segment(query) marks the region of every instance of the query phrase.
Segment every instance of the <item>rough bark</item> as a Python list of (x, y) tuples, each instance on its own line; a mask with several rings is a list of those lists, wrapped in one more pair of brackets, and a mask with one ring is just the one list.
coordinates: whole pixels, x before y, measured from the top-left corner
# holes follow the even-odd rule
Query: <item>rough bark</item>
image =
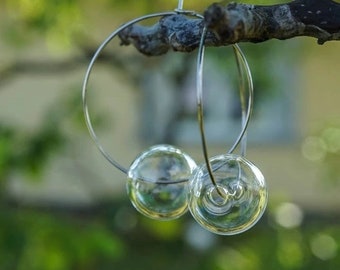
[(189, 52), (197, 48), (199, 43), (204, 24), (209, 29), (206, 41), (206, 46), (226, 46), (234, 43), (245, 42), (262, 42), (273, 38), (283, 40), (301, 36), (307, 36), (317, 38), (319, 45), (332, 40), (340, 40), (340, 4), (330, 0), (296, 0), (285, 4), (267, 6), (232, 3), (227, 4), (217, 3), (213, 4), (205, 10), (203, 20), (179, 14), (172, 15), (161, 18), (158, 23), (150, 27), (141, 26), (137, 24), (131, 26), (120, 33), (120, 37), (123, 45), (133, 44), (140, 52), (146, 55), (161, 55), (172, 49), (176, 51)]

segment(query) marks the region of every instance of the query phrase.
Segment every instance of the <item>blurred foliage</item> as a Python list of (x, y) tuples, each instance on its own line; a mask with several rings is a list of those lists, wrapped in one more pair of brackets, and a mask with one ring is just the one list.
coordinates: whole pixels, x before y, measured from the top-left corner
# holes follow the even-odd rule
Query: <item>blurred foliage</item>
[(39, 0), (10, 0), (7, 1), (8, 25), (7, 29), (5, 29), (5, 37), (13, 44), (19, 45), (32, 34), (31, 32), (44, 35), (49, 45), (58, 44), (68, 48), (74, 42), (78, 35), (85, 31), (82, 27), (84, 20), (81, 10), (80, 1), (72, 0), (51, 1)]
[[(51, 206), (29, 207), (14, 201), (2, 194), (0, 201), (0, 269), (7, 270), (43, 270), (142, 269), (231, 270), (254, 270), (271, 269), (288, 270), (297, 269), (302, 270), (339, 269), (340, 265), (339, 245), (340, 241), (340, 230), (338, 224), (338, 217), (331, 213), (315, 216), (311, 213), (303, 213), (301, 209), (292, 203), (286, 203), (284, 207), (280, 205), (270, 205), (266, 215), (251, 231), (231, 237), (220, 237), (198, 228), (189, 214), (180, 219), (169, 222), (154, 221), (143, 217), (135, 211), (127, 200), (102, 202), (87, 208), (79, 208)], [(40, 129), (33, 133), (27, 133), (11, 128), (2, 126), (0, 132), (1, 182), (5, 184), (11, 172), (21, 170), (37, 177), (37, 171), (43, 170), (50, 159), (73, 141), (62, 131), (66, 122), (79, 130), (84, 130), (80, 100), (75, 94), (62, 99), (50, 108)], [(331, 155), (338, 155), (338, 135), (339, 130), (335, 125), (320, 132), (320, 137)], [(26, 145), (23, 151), (18, 151), (17, 144)], [(97, 123), (104, 123), (99, 115)]]
[(1, 222), (0, 235), (1, 242), (0, 245), (0, 268), (5, 270), (9, 269), (42, 270), (90, 269), (99, 269), (110, 261), (114, 261), (122, 255), (124, 245), (114, 234), (101, 224), (92, 221), (83, 222), (62, 216), (31, 210), (15, 210), (2, 207), (0, 217)]
[(45, 167), (47, 161), (52, 154), (63, 145), (63, 138), (58, 129), (56, 129), (53, 122), (47, 121), (35, 134), (26, 134), (16, 130), (17, 129), (5, 126), (0, 126), (0, 177), (2, 181), (12, 170), (22, 170), (31, 175), (37, 176), (41, 170)]
[[(38, 129), (31, 131), (23, 130), (17, 127), (1, 124), (0, 129), (0, 270), (80, 270), (131, 269), (174, 269), (227, 270), (297, 269), (301, 270), (340, 269), (340, 232), (337, 217), (330, 215), (323, 218), (310, 216), (301, 224), (293, 228), (286, 228), (273, 219), (275, 208), (268, 209), (268, 215), (252, 231), (233, 237), (217, 237), (202, 230), (190, 237), (192, 219), (187, 217), (167, 223), (145, 219), (134, 211), (127, 201), (114, 201), (96, 205), (89, 209), (55, 208), (44, 206), (32, 208), (14, 201), (6, 196), (6, 186), (12, 173), (24, 173), (31, 179), (39, 179), (42, 172), (53, 159), (73, 142), (63, 128), (67, 124), (79, 131), (85, 131), (78, 87), (69, 90), (75, 94), (57, 102), (46, 114), (44, 120)], [(31, 42), (43, 39), (50, 48), (58, 47), (72, 49), (83, 46), (92, 39), (91, 25), (102, 15), (109, 28), (112, 21), (121, 23), (120, 18), (124, 17), (128, 19), (134, 14), (140, 15), (152, 11), (159, 11), (176, 7), (176, 1), (142, 0), (101, 0), (97, 1), (81, 0), (7, 0), (0, 2), (1, 22), (0, 33), (3, 41), (10, 45), (24, 48)], [(329, 179), (339, 179), (340, 130), (338, 125), (331, 125), (306, 140), (303, 151), (309, 159), (322, 163), (327, 170)], [(204, 10), (212, 1), (191, 1), (185, 1), (184, 6), (193, 9)], [(209, 245), (204, 240), (201, 248), (192, 244), (193, 239), (197, 242), (204, 235), (213, 242)], [(280, 3), (284, 1), (254, 1), (248, 0), (241, 2), (264, 4)], [(260, 67), (254, 77), (261, 78), (266, 69)], [(105, 118), (99, 115), (92, 120), (97, 123), (105, 123)], [(262, 84), (270, 88), (271, 82), (264, 80)], [(258, 56), (262, 52), (255, 52), (254, 57)]]
[[(45, 114), (42, 123), (39, 128), (32, 131), (23, 130), (15, 126), (11, 126), (0, 124), (0, 180), (6, 181), (11, 172), (16, 171), (20, 171), (31, 179), (39, 179), (43, 170), (52, 159), (60, 154), (65, 147), (72, 143), (70, 136), (65, 130), (65, 125), (71, 126), (73, 130), (80, 132), (87, 131), (84, 121), (81, 101), (77, 89), (71, 88), (71, 95), (64, 96), (52, 106), (49, 109)], [(105, 116), (100, 113), (96, 113), (92, 118), (93, 123), (100, 128), (105, 122)]]
[[(198, 249), (186, 239), (192, 220), (187, 216), (179, 220), (165, 223), (147, 220), (138, 214), (126, 209), (127, 202), (113, 202), (107, 204), (99, 205), (91, 209), (71, 209), (61, 211), (48, 209), (35, 210), (25, 209), (1, 208), (0, 217), (1, 224), (0, 231), (0, 268), (5, 270), (13, 269), (40, 270), (135, 269), (160, 269), (169, 270), (173, 269), (202, 270), (240, 270), (247, 269), (251, 270), (272, 269), (288, 270), (293, 269), (306, 270), (327, 269), (334, 270), (340, 268), (340, 257), (338, 253), (338, 244), (340, 240), (340, 231), (336, 224), (332, 225), (328, 220), (310, 218), (301, 227), (285, 228), (276, 223), (268, 216), (250, 231), (233, 237), (217, 237), (203, 230), (197, 232), (192, 237), (199, 239), (205, 234), (214, 239), (214, 245), (208, 245), (203, 249)], [(131, 227), (128, 223), (121, 225), (128, 220), (122, 220), (122, 211), (135, 221)]]
[(327, 125), (305, 139), (302, 145), (302, 152), (305, 158), (319, 165), (320, 168), (322, 168), (321, 178), (324, 179), (324, 183), (328, 183), (332, 185), (336, 185), (340, 183), (340, 172), (339, 168), (340, 154), (340, 123), (328, 123)]
[[(80, 218), (66, 215), (57, 212), (51, 213), (45, 209), (33, 209), (12, 205), (12, 198), (8, 197), (6, 190), (7, 185), (13, 173), (21, 173), (33, 180), (41, 180), (42, 173), (49, 163), (73, 142), (65, 130), (64, 125), (73, 126), (73, 130), (86, 131), (83, 119), (82, 106), (78, 92), (72, 91), (71, 95), (63, 98), (50, 107), (38, 130), (28, 131), (15, 127), (0, 125), (0, 178), (1, 182), (0, 205), (0, 269), (7, 270), (15, 269), (36, 270), (95, 269), (108, 269), (107, 266), (121, 256), (124, 249), (124, 243), (119, 239), (101, 222), (96, 219), (84, 222)], [(104, 117), (97, 113), (92, 120), (98, 125), (105, 122)]]

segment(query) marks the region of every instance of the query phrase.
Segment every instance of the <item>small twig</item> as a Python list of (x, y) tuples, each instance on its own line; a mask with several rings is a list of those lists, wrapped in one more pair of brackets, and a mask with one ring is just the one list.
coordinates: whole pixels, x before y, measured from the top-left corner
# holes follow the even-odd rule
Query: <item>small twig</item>
[(180, 14), (168, 16), (161, 18), (158, 23), (150, 27), (146, 27), (138, 25), (133, 25), (120, 33), (120, 37), (123, 45), (133, 44), (141, 53), (152, 56), (164, 54), (170, 50), (185, 52), (189, 52), (197, 49), (204, 24), (210, 29), (206, 41), (206, 46), (224, 46), (240, 42), (262, 42), (273, 38), (282, 40), (302, 36), (307, 36), (317, 38), (320, 45), (327, 41), (336, 40), (340, 40), (340, 4), (330, 0), (297, 0), (286, 4), (266, 6), (231, 3), (226, 5), (222, 4), (212, 4), (204, 13), (204, 20), (193, 19)]

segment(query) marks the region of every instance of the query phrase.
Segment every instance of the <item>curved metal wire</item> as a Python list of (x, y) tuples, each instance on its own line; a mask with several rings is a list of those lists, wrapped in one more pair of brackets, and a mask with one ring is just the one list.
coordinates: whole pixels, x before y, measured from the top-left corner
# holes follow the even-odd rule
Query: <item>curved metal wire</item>
[[(150, 18), (180, 14), (197, 17), (203, 20), (203, 16), (192, 11), (187, 11), (182, 9), (183, 5), (183, 1), (179, 1), (178, 8), (174, 11), (155, 13), (139, 17), (124, 24), (109, 35), (99, 46), (92, 58), (87, 69), (83, 83), (82, 92), (83, 112), (84, 110), (85, 121), (91, 137), (97, 147), (106, 160), (123, 173), (127, 174), (129, 170), (118, 162), (108, 153), (100, 142), (98, 137), (94, 130), (89, 112), (87, 98), (88, 86), (92, 70), (97, 59), (108, 44), (122, 31), (128, 27), (136, 23)], [(235, 55), (240, 79), (240, 91), (242, 111), (242, 125), (243, 127), (237, 139), (228, 152), (228, 153), (232, 153), (241, 142), (241, 152), (245, 153), (246, 137), (246, 133), (252, 109), (253, 101), (253, 87), (250, 70), (245, 57), (244, 56), (238, 45), (233, 45)], [(216, 185), (209, 161), (204, 129), (202, 94), (203, 69), (204, 45), (207, 30), (205, 27), (203, 30), (198, 53), (197, 72), (197, 93), (198, 115), (202, 140), (202, 145), (205, 159), (212, 182)], [(249, 93), (247, 111), (245, 111), (246, 104), (245, 97), (245, 90), (246, 79), (248, 82), (248, 89)]]
[(173, 11), (156, 13), (143, 16), (130, 21), (124, 24), (118, 28), (107, 37), (100, 45), (94, 54), (91, 60), (87, 69), (83, 83), (82, 90), (82, 96), (83, 110), (85, 118), (85, 121), (91, 137), (97, 147), (106, 160), (119, 170), (127, 175), (128, 169), (115, 160), (105, 149), (101, 143), (93, 127), (89, 111), (87, 99), (88, 87), (89, 82), (92, 70), (96, 61), (102, 52), (109, 43), (122, 31), (128, 27), (138, 22), (148, 19), (156, 17), (168, 16), (177, 14), (181, 14), (196, 17), (202, 19), (203, 17), (202, 15), (195, 13), (191, 11), (182, 10), (183, 2), (180, 0), (178, 10)]
[[(250, 69), (247, 61), (242, 51), (237, 44), (232, 46), (233, 48), (237, 66), (239, 77), (239, 89), (240, 99), (242, 114), (242, 126), (246, 125), (246, 128), (244, 132), (243, 137), (241, 140), (241, 149), (240, 151), (242, 156), (246, 156), (247, 136), (247, 131), (249, 120), (247, 116), (247, 111), (250, 117), (252, 113), (254, 100), (254, 89), (252, 77)], [(248, 102), (246, 99), (247, 95), (246, 90), (246, 86), (248, 89)]]
[(183, 4), (184, 0), (178, 0), (178, 5), (177, 10), (183, 10)]
[[(242, 116), (242, 130), (234, 143), (229, 150), (228, 154), (233, 153), (241, 142), (241, 155), (245, 155), (246, 149), (246, 133), (250, 119), (253, 107), (253, 82), (249, 66), (243, 53), (238, 45), (234, 43), (233, 48), (236, 60), (239, 77), (239, 89), (241, 102)], [(205, 46), (204, 45), (207, 32), (207, 28), (204, 27), (199, 47), (197, 62), (196, 86), (197, 88), (197, 104), (198, 110), (197, 110), (199, 126), (201, 137), (203, 154), (209, 176), (219, 195), (223, 196), (219, 189), (215, 180), (209, 158), (204, 127), (203, 98), (203, 70)], [(246, 90), (245, 92), (246, 84), (248, 89), (248, 101), (246, 101)]]

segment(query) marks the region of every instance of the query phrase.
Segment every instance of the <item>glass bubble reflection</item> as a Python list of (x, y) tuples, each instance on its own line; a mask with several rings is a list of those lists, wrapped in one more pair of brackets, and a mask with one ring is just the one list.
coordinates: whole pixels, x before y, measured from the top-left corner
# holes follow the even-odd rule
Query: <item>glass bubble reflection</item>
[(249, 161), (242, 156), (230, 154), (213, 157), (210, 161), (213, 173), (217, 186), (215, 187), (212, 182), (205, 164), (198, 167), (190, 181), (189, 188), (189, 208), (191, 213), (198, 223), (209, 231), (219, 234), (226, 235), (231, 235), (240, 233), (249, 229), (260, 219), (266, 207), (268, 196), (265, 180), (259, 169)]
[(133, 206), (141, 213), (150, 218), (162, 220), (169, 220), (177, 218), (184, 214), (188, 208), (187, 199), (188, 187), (188, 181), (197, 165), (190, 156), (178, 149), (172, 146), (163, 144), (154, 146), (139, 155), (132, 164), (128, 172), (127, 191)]

